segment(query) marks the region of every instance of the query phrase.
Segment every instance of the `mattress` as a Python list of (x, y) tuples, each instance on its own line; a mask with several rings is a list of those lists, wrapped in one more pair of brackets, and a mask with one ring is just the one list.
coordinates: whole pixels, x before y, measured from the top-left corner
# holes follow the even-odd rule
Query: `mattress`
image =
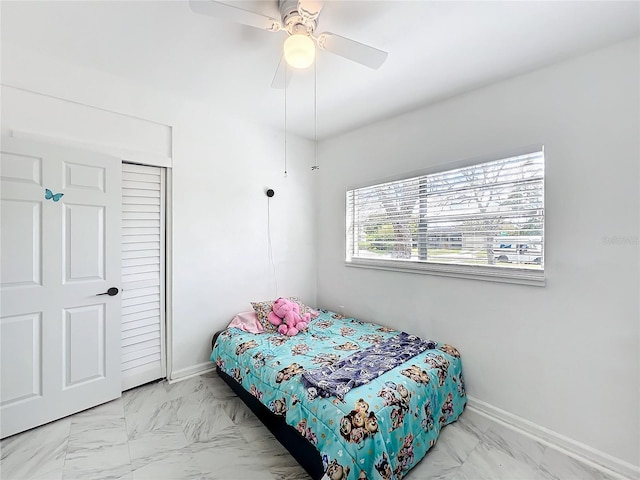
[(326, 476), (332, 480), (401, 479), (426, 453), (434, 444), (442, 428), (457, 419), (467, 404), (460, 354), (455, 347), (431, 341), (426, 349), (402, 363), (380, 373), (375, 379), (367, 375), (363, 384), (347, 389), (336, 397), (302, 380), (303, 376), (346, 363), (352, 358), (362, 358), (362, 353), (391, 342), (403, 333), (391, 328), (343, 316), (323, 310), (320, 315), (310, 323), (308, 330), (292, 337), (271, 333), (255, 334), (232, 328), (224, 330), (218, 337), (211, 355), (218, 368), (231, 377), (255, 398), (297, 431), (302, 439), (315, 446), (321, 456)]

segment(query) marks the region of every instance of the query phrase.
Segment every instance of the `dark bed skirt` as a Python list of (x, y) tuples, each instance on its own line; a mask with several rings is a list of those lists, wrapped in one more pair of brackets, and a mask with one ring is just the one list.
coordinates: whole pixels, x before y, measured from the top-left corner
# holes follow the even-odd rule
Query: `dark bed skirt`
[[(320, 454), (316, 448), (303, 437), (299, 433), (296, 429), (286, 423), (282, 417), (274, 414), (247, 391), (230, 376), (225, 373), (218, 368), (215, 368), (218, 374), (231, 388), (278, 440), (283, 445), (314, 480), (320, 480), (324, 474), (324, 470)], [(214, 343), (220, 332), (218, 332), (214, 335), (212, 343)]]

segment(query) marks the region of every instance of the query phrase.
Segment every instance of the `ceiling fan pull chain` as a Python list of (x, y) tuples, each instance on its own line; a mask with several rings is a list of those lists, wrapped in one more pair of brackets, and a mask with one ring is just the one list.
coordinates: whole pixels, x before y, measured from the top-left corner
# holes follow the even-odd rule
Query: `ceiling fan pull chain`
[(317, 154), (317, 93), (317, 58), (314, 64), (314, 164), (312, 167), (312, 171), (318, 170), (319, 168)]
[(287, 86), (286, 81), (287, 69), (288, 67), (285, 61), (284, 70), (283, 68), (285, 80), (284, 93), (284, 173), (285, 179), (287, 176)]

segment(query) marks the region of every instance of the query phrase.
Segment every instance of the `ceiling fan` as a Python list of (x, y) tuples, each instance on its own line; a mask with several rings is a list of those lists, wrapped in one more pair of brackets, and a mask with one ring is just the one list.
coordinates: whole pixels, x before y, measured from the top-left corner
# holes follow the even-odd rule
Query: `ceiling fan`
[(386, 60), (389, 53), (336, 34), (327, 32), (316, 34), (317, 21), (325, 0), (277, 0), (281, 19), (276, 19), (226, 3), (215, 0), (189, 0), (191, 10), (196, 13), (226, 19), (238, 23), (272, 32), (285, 31), (289, 35), (283, 46), (283, 54), (272, 83), (273, 88), (284, 88), (290, 80), (291, 70), (285, 67), (285, 63), (294, 68), (305, 68), (314, 63), (316, 47), (377, 70)]

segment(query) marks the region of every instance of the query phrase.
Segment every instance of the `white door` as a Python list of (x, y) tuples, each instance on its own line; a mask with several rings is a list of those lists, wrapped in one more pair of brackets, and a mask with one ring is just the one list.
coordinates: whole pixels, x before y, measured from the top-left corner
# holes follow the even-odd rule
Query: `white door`
[(0, 161), (0, 232), (0, 353), (0, 433), (2, 438), (117, 398), (121, 395), (120, 361), (120, 295), (98, 295), (112, 288), (120, 288), (121, 161), (115, 157), (3, 137)]
[(166, 376), (164, 315), (165, 309), (165, 233), (164, 168), (129, 164), (124, 163), (122, 167), (122, 347), (122, 389), (126, 390)]

